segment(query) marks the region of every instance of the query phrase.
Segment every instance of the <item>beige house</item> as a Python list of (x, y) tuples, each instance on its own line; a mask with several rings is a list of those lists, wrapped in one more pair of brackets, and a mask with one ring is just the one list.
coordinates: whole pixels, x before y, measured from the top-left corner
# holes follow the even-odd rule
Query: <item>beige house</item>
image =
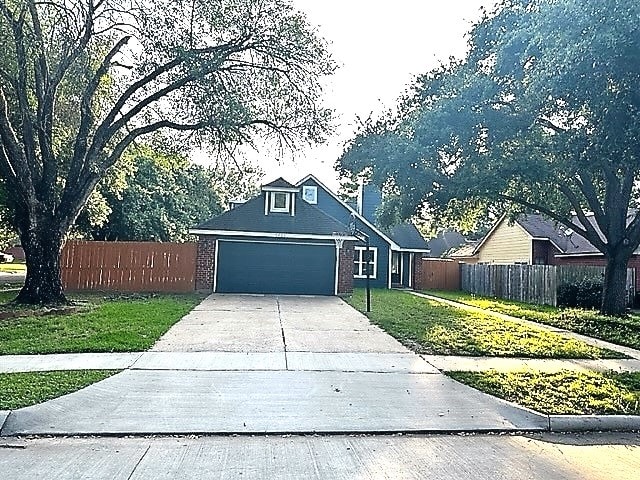
[(565, 250), (564, 246), (568, 243), (567, 235), (555, 224), (536, 214), (522, 215), (511, 223), (506, 215), (501, 218), (487, 234), (473, 249), (472, 253), (465, 252), (464, 258), (458, 260), (468, 263), (499, 264), (555, 264), (554, 256)]

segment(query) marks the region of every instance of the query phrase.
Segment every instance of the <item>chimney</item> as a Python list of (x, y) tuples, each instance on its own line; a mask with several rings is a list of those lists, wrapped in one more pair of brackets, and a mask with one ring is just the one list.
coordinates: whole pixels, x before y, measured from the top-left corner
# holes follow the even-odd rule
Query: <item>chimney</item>
[(357, 212), (370, 222), (374, 224), (377, 222), (376, 215), (377, 208), (382, 204), (382, 192), (374, 185), (367, 185), (361, 183), (358, 190), (357, 207)]

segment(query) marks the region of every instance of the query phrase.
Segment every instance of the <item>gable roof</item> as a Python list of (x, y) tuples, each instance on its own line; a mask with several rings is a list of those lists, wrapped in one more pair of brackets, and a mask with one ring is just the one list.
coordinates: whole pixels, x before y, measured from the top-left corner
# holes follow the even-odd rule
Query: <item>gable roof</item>
[(415, 225), (407, 222), (392, 227), (388, 233), (389, 237), (393, 239), (402, 249), (407, 249), (429, 251), (429, 246), (417, 229)]
[[(379, 234), (384, 240), (388, 242), (393, 250), (416, 250), (428, 252), (429, 248), (424, 239), (413, 224), (405, 224), (411, 226), (408, 228), (402, 227), (398, 232), (397, 239), (393, 234), (393, 227), (390, 233), (386, 233), (376, 226), (363, 216), (357, 212), (357, 210), (341, 199), (314, 176), (314, 175), (309, 174), (295, 184), (299, 187), (308, 180), (312, 180), (340, 204), (350, 213), (354, 215), (361, 222)], [(412, 227), (414, 232), (410, 232)]]
[(440, 257), (445, 253), (450, 250), (466, 243), (466, 239), (459, 232), (451, 230), (447, 230), (437, 234), (437, 236), (428, 240), (428, 244), (430, 251), (430, 257)]
[(348, 230), (347, 226), (322, 211), (316, 207), (303, 201), (296, 202), (296, 215), (292, 216), (288, 214), (264, 214), (264, 195), (260, 195), (220, 215), (202, 223), (190, 230), (191, 234), (205, 234), (215, 232), (219, 234), (240, 234), (244, 232), (275, 234), (310, 235), (330, 236), (337, 232), (346, 234)]
[(263, 190), (265, 188), (279, 188), (292, 189), (296, 189), (296, 186), (295, 186), (287, 181), (282, 177), (280, 177), (275, 180), (262, 186)]
[[(589, 241), (579, 234), (570, 230), (565, 226), (547, 218), (539, 214), (522, 214), (513, 222), (518, 225), (533, 240), (549, 240), (559, 252), (560, 255), (587, 255), (600, 253)], [(506, 220), (506, 215), (503, 215), (482, 240), (476, 246), (474, 250), (474, 254), (478, 252), (487, 239), (491, 236), (498, 226)], [(593, 216), (589, 215), (587, 219), (599, 234), (600, 232)], [(580, 224), (578, 219), (574, 216), (573, 220), (575, 223)]]
[(314, 176), (309, 174), (295, 184), (298, 188), (305, 182), (310, 179), (320, 186), (323, 190), (333, 198), (360, 221), (379, 234), (385, 241), (389, 243), (392, 249), (397, 250), (402, 249), (399, 245), (378, 228), (370, 222), (342, 200)]

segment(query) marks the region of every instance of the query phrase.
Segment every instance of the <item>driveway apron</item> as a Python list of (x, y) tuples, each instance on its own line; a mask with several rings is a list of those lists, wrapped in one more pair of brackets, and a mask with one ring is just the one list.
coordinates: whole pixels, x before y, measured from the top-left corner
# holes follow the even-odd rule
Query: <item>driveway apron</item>
[(14, 411), (9, 414), (0, 433), (4, 435), (40, 434), (57, 435), (90, 434), (289, 433), (418, 432), (539, 430), (546, 426), (546, 418), (496, 399), (453, 381), (368, 321), (366, 317), (336, 297), (237, 295), (213, 294), (169, 330), (149, 352), (142, 354), (130, 369), (79, 391), (42, 404)]

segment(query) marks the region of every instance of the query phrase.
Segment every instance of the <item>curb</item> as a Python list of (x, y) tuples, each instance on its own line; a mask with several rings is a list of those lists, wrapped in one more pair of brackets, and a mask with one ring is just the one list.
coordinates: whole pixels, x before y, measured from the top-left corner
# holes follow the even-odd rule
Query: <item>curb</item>
[(630, 415), (549, 415), (549, 432), (583, 432), (606, 431), (635, 431), (640, 430), (640, 416)]
[(8, 418), (11, 413), (11, 411), (7, 410), (0, 410), (0, 437), (3, 437), (3, 430), (5, 425)]

